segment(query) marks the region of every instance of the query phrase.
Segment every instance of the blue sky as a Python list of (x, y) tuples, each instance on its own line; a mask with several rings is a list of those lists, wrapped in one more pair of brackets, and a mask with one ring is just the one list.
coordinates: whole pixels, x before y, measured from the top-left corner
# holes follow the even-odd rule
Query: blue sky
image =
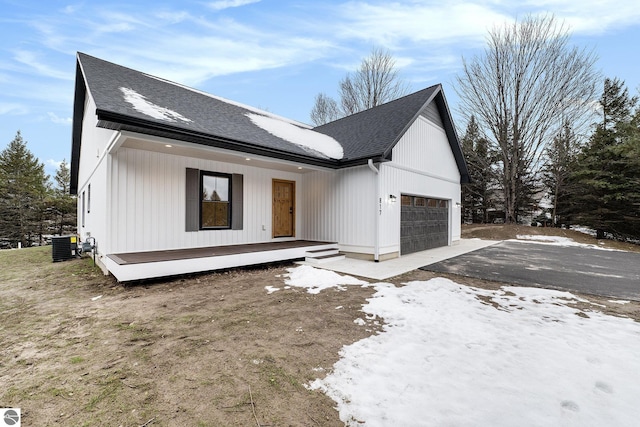
[(53, 174), (60, 160), (70, 158), (75, 53), (79, 51), (307, 123), (315, 96), (319, 91), (335, 97), (338, 81), (355, 68), (374, 46), (386, 48), (394, 55), (401, 73), (413, 91), (441, 82), (455, 117), (457, 99), (453, 85), (461, 67), (461, 57), (470, 58), (482, 52), (487, 30), (528, 14), (553, 13), (571, 28), (573, 44), (595, 51), (599, 59), (596, 65), (604, 76), (622, 78), (634, 95), (640, 84), (640, 8), (635, 0), (551, 0), (507, 1), (497, 0), (437, 1), (403, 0), (322, 1), (230, 0), (208, 1), (146, 0), (64, 2), (60, 1), (0, 0), (0, 150), (4, 149), (20, 129), (30, 149), (46, 166), (47, 173)]

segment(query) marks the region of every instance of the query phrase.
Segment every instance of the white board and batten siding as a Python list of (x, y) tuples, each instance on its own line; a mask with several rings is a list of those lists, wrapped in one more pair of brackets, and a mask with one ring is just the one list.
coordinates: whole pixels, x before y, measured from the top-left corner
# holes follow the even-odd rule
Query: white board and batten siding
[(98, 253), (102, 257), (108, 249), (108, 236), (107, 223), (108, 215), (107, 206), (108, 201), (106, 196), (108, 191), (107, 173), (108, 169), (109, 157), (106, 151), (109, 143), (117, 132), (97, 127), (96, 107), (92, 98), (86, 95), (82, 128), (82, 141), (78, 174), (77, 231), (83, 241), (90, 236), (95, 238), (98, 243)]
[(302, 175), (302, 199), (303, 213), (302, 218), (304, 239), (333, 242), (339, 242), (340, 251), (373, 254), (375, 241), (375, 216), (377, 212), (376, 197), (376, 182), (375, 175), (367, 165), (333, 171), (315, 171)]
[[(404, 194), (449, 200), (449, 244), (460, 239), (460, 211), (459, 206), (461, 194), (460, 175), (445, 132), (441, 124), (424, 116), (419, 116), (394, 148), (392, 154), (393, 161), (380, 164), (380, 191), (383, 201), (380, 236), (380, 254), (400, 252), (400, 225), (401, 195)], [(395, 202), (390, 202), (390, 195), (397, 197)]]
[[(297, 206), (296, 213), (296, 238), (302, 235), (300, 200), (302, 189), (300, 184), (301, 174), (254, 167), (250, 166), (122, 147), (111, 158), (110, 253), (119, 253), (266, 242), (272, 241), (272, 179), (295, 181)], [(204, 230), (188, 233), (185, 227), (186, 175), (186, 168), (229, 174), (243, 174), (243, 230)]]

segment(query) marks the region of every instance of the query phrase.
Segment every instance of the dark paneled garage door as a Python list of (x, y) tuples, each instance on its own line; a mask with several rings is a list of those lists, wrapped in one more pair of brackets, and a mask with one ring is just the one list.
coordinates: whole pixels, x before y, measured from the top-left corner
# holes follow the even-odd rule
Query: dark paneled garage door
[(414, 196), (402, 195), (401, 200), (401, 255), (447, 245), (448, 243), (448, 234), (449, 203), (445, 200), (427, 198)]

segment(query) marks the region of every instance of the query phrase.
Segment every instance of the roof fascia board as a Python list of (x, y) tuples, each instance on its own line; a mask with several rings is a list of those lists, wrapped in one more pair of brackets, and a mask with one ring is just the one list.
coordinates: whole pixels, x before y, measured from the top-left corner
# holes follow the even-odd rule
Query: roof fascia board
[(386, 158), (390, 158), (393, 149), (404, 135), (417, 119), (420, 115), (425, 109), (432, 101), (442, 90), (442, 85), (438, 84), (436, 89), (422, 106), (416, 113), (412, 118), (404, 127), (390, 146), (386, 149), (382, 155), (382, 157)]
[[(118, 145), (118, 149), (128, 139), (133, 139), (144, 140), (164, 145), (169, 144), (176, 147), (193, 148), (200, 150), (227, 155), (233, 155), (245, 158), (247, 153), (241, 152), (234, 150), (195, 143), (187, 141), (172, 139), (161, 136), (142, 133), (126, 130), (118, 132), (122, 137), (122, 142)], [(304, 165), (307, 169), (328, 171), (336, 169), (319, 166), (277, 158), (260, 155), (252, 155), (250, 159), (275, 163), (290, 166), (299, 166)]]
[(70, 168), (71, 175), (70, 180), (70, 194), (76, 195), (78, 187), (78, 177), (80, 158), (80, 149), (82, 134), (83, 119), (85, 111), (86, 96), (90, 96), (87, 86), (86, 80), (79, 57), (77, 57), (76, 64), (75, 89), (74, 96), (73, 116), (72, 139), (71, 159)]
[(437, 106), (444, 123), (445, 131), (448, 137), (454, 157), (460, 173), (460, 183), (465, 184), (470, 182), (470, 177), (459, 139), (454, 125), (453, 124), (452, 117), (443, 91), (437, 99), (436, 97), (436, 106)]
[(247, 154), (257, 155), (291, 161), (302, 164), (337, 169), (341, 167), (341, 162), (335, 160), (315, 158), (257, 146), (240, 141), (203, 134), (147, 121), (99, 109), (97, 112), (99, 121), (97, 126), (109, 129), (123, 131), (128, 131), (146, 135), (150, 135), (189, 142), (205, 146), (226, 149)]

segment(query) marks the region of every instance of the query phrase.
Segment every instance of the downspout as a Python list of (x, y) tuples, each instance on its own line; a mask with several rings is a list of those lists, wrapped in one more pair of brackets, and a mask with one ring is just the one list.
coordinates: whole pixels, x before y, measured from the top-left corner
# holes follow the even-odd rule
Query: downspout
[(382, 202), (380, 196), (380, 178), (379, 171), (374, 165), (372, 159), (368, 159), (368, 165), (371, 170), (375, 173), (376, 177), (376, 192), (377, 214), (375, 215), (374, 246), (374, 262), (379, 262), (379, 233), (380, 217), (382, 209)]

